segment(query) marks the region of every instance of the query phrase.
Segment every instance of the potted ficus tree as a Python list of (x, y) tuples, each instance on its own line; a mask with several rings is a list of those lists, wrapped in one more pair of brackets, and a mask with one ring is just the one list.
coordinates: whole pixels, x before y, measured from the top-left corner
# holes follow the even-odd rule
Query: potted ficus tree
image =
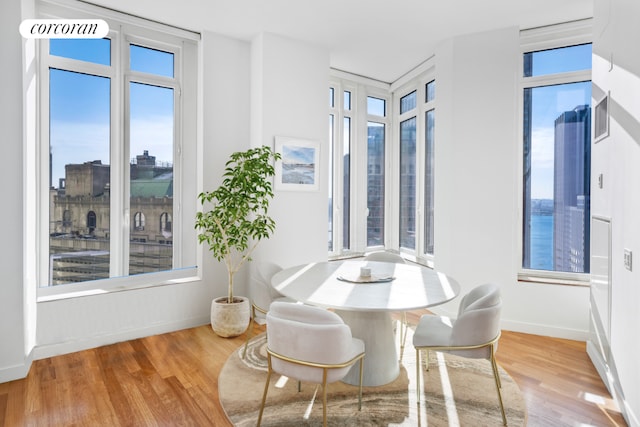
[(275, 222), (268, 214), (269, 203), (274, 196), (271, 179), (275, 173), (274, 162), (280, 159), (280, 155), (267, 146), (232, 153), (226, 164), (221, 185), (216, 190), (199, 193), (198, 198), (204, 209), (196, 214), (195, 228), (199, 230), (198, 239), (199, 243), (206, 243), (215, 259), (224, 262), (228, 275), (228, 291), (226, 296), (214, 298), (211, 308), (211, 325), (216, 334), (225, 337), (232, 337), (242, 334), (247, 328), (250, 318), (250, 304), (248, 298), (234, 295), (234, 276), (247, 261), (261, 240), (269, 238), (275, 229)]

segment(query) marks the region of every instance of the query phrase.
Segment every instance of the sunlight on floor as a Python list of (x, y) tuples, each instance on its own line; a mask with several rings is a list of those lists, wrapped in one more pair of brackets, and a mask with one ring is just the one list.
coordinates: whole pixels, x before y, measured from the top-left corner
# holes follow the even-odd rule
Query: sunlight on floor
[(310, 400), (306, 410), (303, 416), (303, 419), (308, 420), (312, 411), (313, 405), (315, 401), (317, 394), (319, 386), (316, 386), (314, 393), (311, 399)]
[[(303, 419), (308, 420), (311, 414), (316, 398), (320, 385), (316, 385), (314, 392), (308, 404), (303, 416)], [(281, 375), (276, 382), (275, 387), (281, 389), (285, 387), (289, 379), (287, 376)]]
[(282, 374), (278, 380), (275, 385), (276, 388), (283, 388), (285, 387), (287, 382), (290, 379)]
[(440, 372), (441, 381), (445, 402), (447, 412), (449, 420), (449, 424), (456, 426), (460, 424), (458, 418), (455, 402), (453, 397), (453, 393), (449, 379), (447, 368), (444, 358), (444, 354), (438, 351), (435, 356), (437, 356), (438, 368)]
[[(601, 411), (611, 422), (611, 426), (619, 426), (610, 415), (610, 411), (611, 412), (621, 413), (620, 409), (616, 401), (610, 398), (595, 394), (587, 392), (582, 392), (578, 397), (597, 406)], [(590, 424), (582, 424), (578, 427), (595, 427)]]

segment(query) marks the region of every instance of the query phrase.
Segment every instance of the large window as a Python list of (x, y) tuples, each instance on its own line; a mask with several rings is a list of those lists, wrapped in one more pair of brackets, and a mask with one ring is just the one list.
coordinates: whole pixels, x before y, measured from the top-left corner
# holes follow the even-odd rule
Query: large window
[(344, 79), (332, 80), (329, 87), (329, 141), (330, 159), (328, 235), (329, 254), (334, 258), (383, 249), (402, 252), (430, 265), (434, 253), (435, 137), (435, 80), (426, 78), (429, 73), (419, 79), (413, 80), (396, 91), (378, 82)]
[[(417, 93), (414, 91), (400, 98), (400, 111), (401, 119), (399, 133), (400, 154), (399, 159), (400, 164), (399, 169), (400, 176), (399, 183), (399, 247), (413, 250), (415, 247), (416, 219), (416, 180), (417, 176), (416, 163), (416, 134), (417, 118), (416, 103)], [(402, 118), (408, 114), (410, 117)]]
[(565, 273), (589, 273), (591, 128), (591, 44), (583, 44), (571, 46), (529, 51), (523, 54), (523, 226), (522, 269), (542, 272)]
[(386, 116), (386, 100), (369, 96), (367, 100), (367, 114), (368, 118), (367, 125), (367, 247), (384, 246), (385, 206), (385, 148), (386, 126), (383, 120)]
[(329, 85), (329, 178), (328, 247), (329, 255), (333, 257), (350, 256), (372, 250), (384, 249), (386, 242), (387, 218), (386, 211), (387, 175), (389, 170), (388, 153), (389, 147), (387, 143), (390, 122), (388, 86), (375, 81), (371, 86), (360, 81), (340, 78), (333, 78)]
[[(47, 224), (43, 247), (39, 283), (41, 287), (89, 282), (102, 279), (171, 271), (195, 264), (194, 252), (173, 243), (184, 228), (173, 222), (181, 218), (177, 208), (182, 203), (184, 181), (191, 181), (180, 166), (184, 158), (183, 152), (195, 152), (195, 119), (183, 119), (183, 111), (195, 112), (194, 86), (184, 87), (186, 74), (195, 81), (197, 36), (177, 29), (164, 30), (163, 26), (122, 15), (123, 22), (119, 21), (117, 13), (88, 6), (81, 6), (87, 15), (108, 20), (110, 31), (105, 39), (54, 39), (41, 41), (41, 89), (42, 143), (41, 170), (48, 170), (46, 182), (42, 179), (41, 211)], [(68, 10), (43, 3), (41, 9), (43, 17), (64, 18)], [(149, 227), (146, 221), (154, 217), (161, 226)]]
[(398, 214), (398, 248), (402, 252), (431, 265), (435, 247), (435, 153), (436, 149), (435, 132), (436, 113), (435, 106), (435, 80), (420, 79), (403, 86), (397, 95), (398, 114), (397, 118), (398, 128)]

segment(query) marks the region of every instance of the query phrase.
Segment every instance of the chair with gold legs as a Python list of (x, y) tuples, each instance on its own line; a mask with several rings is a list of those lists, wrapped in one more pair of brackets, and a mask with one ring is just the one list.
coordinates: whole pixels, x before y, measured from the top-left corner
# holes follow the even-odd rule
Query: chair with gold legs
[(242, 357), (245, 359), (249, 341), (252, 335), (254, 325), (260, 317), (264, 319), (271, 303), (276, 300), (294, 302), (280, 294), (272, 287), (270, 283), (272, 276), (283, 269), (275, 263), (263, 261), (250, 261), (250, 267), (249, 290), (249, 297), (251, 301), (251, 318), (249, 327), (246, 333), (246, 338)]
[(460, 304), (457, 317), (454, 321), (445, 316), (423, 315), (416, 328), (413, 338), (413, 344), (416, 350), (416, 366), (417, 400), (419, 406), (421, 388), (420, 379), (421, 369), (420, 356), (421, 350), (426, 350), (426, 370), (429, 371), (429, 350), (445, 352), (468, 358), (481, 358), (488, 359), (491, 363), (504, 425), (508, 425), (501, 392), (501, 382), (495, 355), (497, 344), (500, 337), (500, 323), (501, 301), (499, 288), (493, 284), (485, 284), (477, 287), (464, 296)]
[(362, 408), (362, 384), (364, 349), (364, 341), (352, 337), (350, 329), (337, 314), (318, 307), (277, 301), (272, 303), (267, 315), (267, 349), (268, 371), (257, 424), (261, 424), (271, 377), (275, 373), (300, 381), (322, 384), (323, 426), (327, 426), (327, 384), (341, 380), (346, 375), (355, 363), (359, 362), (360, 381), (359, 390), (358, 411)]

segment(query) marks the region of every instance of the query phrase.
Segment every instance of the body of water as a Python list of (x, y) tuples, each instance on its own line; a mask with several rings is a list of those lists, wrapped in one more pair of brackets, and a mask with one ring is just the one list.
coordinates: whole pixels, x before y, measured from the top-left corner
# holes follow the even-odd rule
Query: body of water
[(540, 270), (553, 270), (553, 216), (549, 215), (531, 215), (531, 222), (530, 253), (530, 265), (531, 269)]

